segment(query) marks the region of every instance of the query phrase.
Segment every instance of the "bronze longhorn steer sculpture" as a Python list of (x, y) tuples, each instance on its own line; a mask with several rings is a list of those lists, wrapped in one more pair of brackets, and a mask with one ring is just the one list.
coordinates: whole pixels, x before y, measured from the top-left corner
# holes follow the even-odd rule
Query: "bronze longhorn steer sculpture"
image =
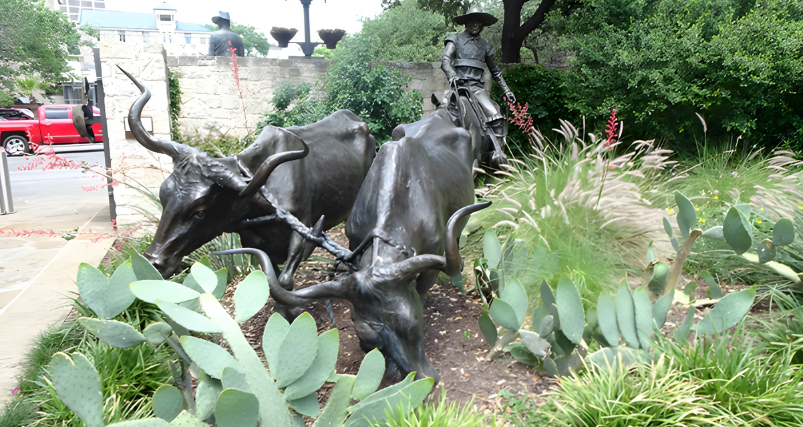
[(299, 264), (315, 248), (298, 232), (307, 233), (316, 220), (316, 243), (331, 247), (333, 242), (321, 232), (341, 223), (348, 217), (362, 183), (375, 156), (375, 141), (366, 124), (350, 111), (341, 110), (314, 124), (284, 129), (270, 126), (264, 128), (254, 143), (238, 154), (223, 158), (216, 158), (187, 145), (155, 138), (145, 131), (140, 119), (143, 108), (150, 98), (150, 92), (135, 78), (121, 68), (143, 94), (131, 107), (128, 118), (132, 132), (139, 143), (149, 150), (173, 157), (174, 172), (161, 184), (159, 195), (164, 210), (152, 243), (143, 255), (166, 277), (171, 276), (178, 268), (183, 257), (224, 232), (239, 232), (243, 246), (262, 249), (272, 258), (274, 269), (280, 263), (287, 261), (279, 279), (282, 286), (292, 290), (292, 276)]
[[(450, 89), (445, 91), (441, 100), (434, 93), (430, 100), (441, 110), (445, 110), (451, 118), (454, 124), (467, 130), (470, 134), (474, 161), (473, 165), (476, 167), (483, 163), (495, 169), (499, 169), (502, 164), (507, 164), (507, 158), (504, 151), (504, 139), (497, 137), (493, 133), (478, 115), (476, 106), (467, 98), (465, 88), (459, 87), (457, 91)], [(416, 125), (414, 124), (399, 125), (393, 132), (392, 139), (397, 140), (404, 136), (406, 127)], [(507, 136), (507, 122), (505, 122), (504, 131)]]
[[(346, 298), (353, 306), (352, 317), (363, 351), (379, 348), (386, 356), (390, 372), (397, 368), (403, 376), (415, 370), (417, 378), (432, 377), (438, 380), (439, 376), (425, 354), (423, 336), (422, 298), (434, 283), (440, 271), (454, 277), (462, 270), (457, 240), (471, 213), (487, 207), (489, 202), (473, 205), (472, 152), (471, 140), (467, 131), (453, 125), (447, 112), (439, 110), (418, 122), (406, 126), (407, 136), (382, 146), (364, 182), (346, 225), (346, 233), (351, 243), (352, 254), (344, 260), (353, 262), (358, 271), (339, 276), (334, 280), (293, 291), (282, 288), (268, 270), (272, 298), (285, 305), (306, 305), (317, 299)], [(226, 253), (259, 253), (249, 248)], [(266, 268), (269, 261), (263, 258)]]

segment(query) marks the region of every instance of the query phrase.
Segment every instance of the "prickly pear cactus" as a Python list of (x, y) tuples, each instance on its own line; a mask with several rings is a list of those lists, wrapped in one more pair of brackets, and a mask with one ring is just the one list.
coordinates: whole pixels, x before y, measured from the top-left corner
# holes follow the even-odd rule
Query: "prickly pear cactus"
[[(90, 332), (111, 345), (125, 347), (168, 344), (180, 358), (179, 368), (172, 366), (177, 384), (160, 387), (152, 398), (155, 418), (115, 424), (122, 426), (204, 426), (212, 424), (222, 427), (272, 426), (291, 427), (299, 424), (301, 415), (317, 418), (314, 426), (369, 426), (369, 421), (382, 421), (388, 412), (401, 407), (409, 412), (421, 403), (434, 386), (433, 378), (413, 381), (413, 373), (400, 383), (377, 392), (385, 367), (384, 356), (376, 349), (367, 355), (356, 376), (335, 374), (335, 368), (339, 346), (338, 330), (329, 330), (319, 335), (314, 319), (306, 312), (290, 323), (277, 314), (270, 318), (264, 330), (263, 349), (269, 366), (264, 366), (238, 326), (254, 316), (269, 300), (269, 288), (265, 274), (260, 271), (253, 272), (241, 282), (235, 293), (235, 318), (230, 317), (219, 301), (225, 289), (226, 270), (217, 272), (198, 262), (182, 284), (158, 279), (141, 260), (132, 258), (132, 263), (123, 265), (122, 281), (134, 279), (128, 287), (135, 298), (157, 305), (162, 311), (164, 321), (153, 323), (140, 332), (130, 325), (113, 320), (84, 318), (80, 321)], [(92, 364), (78, 353), (71, 357), (58, 353), (53, 360), (53, 381), (60, 398), (90, 426), (103, 426), (100, 380)], [(129, 306), (116, 299), (110, 309), (103, 298), (94, 296), (85, 301), (95, 312), (111, 318)], [(316, 393), (327, 381), (337, 383), (328, 404), (321, 410)], [(78, 289), (91, 289), (109, 283), (112, 279), (103, 280), (88, 267), (83, 277), (93, 282)], [(232, 353), (220, 346), (216, 337), (224, 337)], [(211, 340), (194, 337), (191, 332), (206, 334)], [(192, 377), (198, 378), (198, 387), (192, 392)]]
[[(530, 315), (532, 330), (522, 328), (529, 303), (523, 286), (516, 277), (507, 277), (500, 281), (501, 290), (478, 319), (483, 335), (492, 348), (488, 358), (493, 359), (505, 350), (522, 363), (538, 367), (553, 375), (565, 375), (583, 370), (585, 360), (603, 368), (619, 362), (626, 364), (650, 361), (652, 357), (651, 349), (654, 335), (664, 325), (675, 294), (670, 292), (651, 302), (649, 288), (654, 288), (654, 282), (663, 287), (669, 273), (666, 268), (656, 268), (650, 273), (647, 287), (639, 287), (634, 290), (623, 279), (615, 296), (601, 294), (594, 309), (585, 311), (578, 289), (570, 277), (561, 277), (555, 293), (545, 280), (540, 287), (541, 302)], [(726, 295), (697, 325), (693, 324), (694, 307), (689, 308), (689, 318), (678, 328), (677, 339), (686, 339), (692, 330), (703, 335), (720, 334), (739, 323), (752, 306), (756, 291), (754, 287)], [(603, 349), (587, 355), (589, 345), (595, 339)], [(649, 249), (647, 258), (656, 266), (654, 253)], [(694, 236), (694, 230), (688, 230), (688, 236)]]

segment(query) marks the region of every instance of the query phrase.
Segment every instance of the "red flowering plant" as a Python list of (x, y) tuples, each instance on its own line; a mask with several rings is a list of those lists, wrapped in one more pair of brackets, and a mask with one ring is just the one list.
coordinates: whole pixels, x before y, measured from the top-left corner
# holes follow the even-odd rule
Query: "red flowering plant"
[(240, 85), (239, 70), (236, 57), (236, 49), (232, 47), (231, 40), (228, 43), (230, 47), (229, 50), (231, 54), (232, 70), (234, 74), (237, 86), (238, 91), (242, 106), (244, 118), (244, 122), (246, 129), (246, 133), (251, 133), (248, 129), (247, 117), (246, 110), (247, 108), (244, 103), (242, 90)]

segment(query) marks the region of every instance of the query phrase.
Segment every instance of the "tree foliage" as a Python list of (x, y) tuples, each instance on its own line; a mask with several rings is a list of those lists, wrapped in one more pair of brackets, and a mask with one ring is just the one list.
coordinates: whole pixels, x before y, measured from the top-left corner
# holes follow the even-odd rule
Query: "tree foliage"
[[(454, 17), (465, 13), (475, 2), (472, 0), (416, 0), (420, 9), (432, 12), (442, 16), (445, 21), (448, 27)], [(400, 6), (406, 0), (383, 0), (382, 5), (387, 10)]]
[(626, 0), (587, 0), (587, 6), (563, 19), (562, 29), (568, 37), (562, 47), (576, 54), (564, 80), (568, 93), (567, 106), (576, 113), (602, 120), (614, 107), (625, 121), (634, 124), (628, 129), (641, 137), (666, 137), (674, 141), (690, 140), (692, 130), (700, 133), (702, 126), (695, 113), (699, 113), (706, 120), (709, 136), (727, 133), (742, 134), (772, 146), (784, 140), (803, 141), (803, 55), (803, 3), (786, 0), (770, 0), (759, 3), (748, 0), (720, 0), (631, 2)]
[(445, 27), (443, 15), (420, 8), (426, 0), (404, 0), (398, 2), (397, 6), (389, 8), (375, 18), (364, 20), (361, 35), (375, 37), (379, 43), (376, 49), (376, 57), (378, 61), (401, 62), (423, 62), (440, 61), (443, 53), (443, 42), (446, 37), (453, 33), (453, 25)]
[(0, 85), (13, 92), (16, 82), (16, 76), (37, 74), (43, 82), (56, 83), (62, 81), (71, 70), (67, 63), (69, 52), (77, 52), (81, 37), (65, 14), (47, 8), (43, 1), (31, 0), (1, 0), (0, 5)]
[(423, 112), (422, 106), (423, 98), (419, 92), (405, 90), (412, 77), (376, 63), (378, 40), (374, 37), (358, 35), (345, 37), (332, 53), (335, 61), (329, 68), (327, 74), (315, 87), (284, 85), (274, 93), (274, 109), (266, 113), (265, 118), (258, 126), (258, 131), (266, 125), (281, 126), (306, 125), (314, 122), (340, 109), (348, 109), (365, 121), (379, 144), (388, 140), (394, 127), (402, 123), (409, 123), (420, 119)]
[[(241, 36), (243, 42), (245, 54), (246, 57), (250, 57), (267, 56), (270, 48), (270, 44), (264, 33), (258, 32), (256, 28), (246, 25), (242, 25), (231, 23), (231, 30)], [(218, 30), (218, 26), (211, 24), (204, 24), (207, 28), (214, 31)]]

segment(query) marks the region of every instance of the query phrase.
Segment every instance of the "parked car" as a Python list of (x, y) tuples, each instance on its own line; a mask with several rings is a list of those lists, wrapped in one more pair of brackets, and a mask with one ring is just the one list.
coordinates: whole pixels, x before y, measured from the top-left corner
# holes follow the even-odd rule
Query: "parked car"
[(34, 119), (34, 114), (30, 110), (19, 108), (0, 108), (0, 118), (8, 120), (30, 120)]
[[(30, 118), (26, 120), (8, 119), (0, 122), (0, 139), (2, 146), (9, 155), (21, 155), (25, 153), (29, 153), (40, 144), (53, 144), (102, 142), (102, 130), (100, 124), (91, 125), (92, 137), (91, 141), (81, 137), (73, 124), (72, 109), (75, 105), (43, 105), (38, 108), (38, 119)], [(95, 115), (101, 114), (97, 108), (92, 108)]]

